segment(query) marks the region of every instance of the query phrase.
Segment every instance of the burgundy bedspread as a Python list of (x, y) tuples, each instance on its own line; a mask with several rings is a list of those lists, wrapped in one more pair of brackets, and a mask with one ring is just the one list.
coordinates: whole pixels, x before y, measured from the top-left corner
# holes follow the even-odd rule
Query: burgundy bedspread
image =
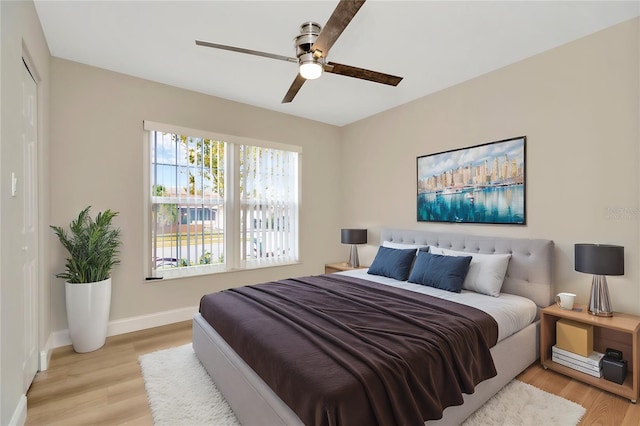
[(418, 425), (429, 419), (440, 419), (445, 407), (463, 404), (462, 393), (473, 393), (476, 384), (497, 374), (489, 350), (497, 342), (497, 325), (494, 319), (480, 310), (448, 301), (350, 277), (333, 274), (292, 279), (226, 290), (204, 296), (200, 305), (201, 314), (229, 344), (307, 425)]

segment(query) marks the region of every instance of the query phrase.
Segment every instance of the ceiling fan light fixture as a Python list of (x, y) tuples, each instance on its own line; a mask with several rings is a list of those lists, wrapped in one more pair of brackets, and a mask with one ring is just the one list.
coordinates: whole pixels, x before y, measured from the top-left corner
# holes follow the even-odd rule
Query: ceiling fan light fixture
[(322, 66), (318, 63), (302, 63), (300, 65), (299, 72), (302, 77), (306, 79), (311, 80), (319, 78), (322, 74)]
[(320, 60), (316, 59), (312, 53), (306, 53), (308, 54), (301, 55), (299, 59), (299, 72), (302, 77), (310, 80), (319, 78), (322, 74), (323, 70), (321, 59)]

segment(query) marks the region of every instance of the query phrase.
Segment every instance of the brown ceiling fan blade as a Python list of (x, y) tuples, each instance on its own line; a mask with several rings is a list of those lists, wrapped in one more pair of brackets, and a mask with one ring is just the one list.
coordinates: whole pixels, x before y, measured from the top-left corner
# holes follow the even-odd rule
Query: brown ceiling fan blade
[(283, 99), (281, 103), (290, 103), (294, 98), (306, 80), (306, 79), (301, 76), (297, 74), (289, 89)]
[(329, 51), (335, 42), (342, 33), (365, 2), (365, 0), (341, 0), (325, 25), (322, 29), (311, 50), (314, 52), (318, 50), (322, 52), (321, 57), (326, 57)]
[(225, 45), (208, 42), (204, 41), (196, 40), (195, 43), (199, 46), (209, 47), (219, 49), (248, 54), (269, 58), (274, 59), (281, 60), (289, 62), (298, 63), (298, 59), (281, 55), (273, 54), (265, 52), (248, 49)]
[(331, 62), (328, 62), (324, 68), (325, 72), (347, 76), (393, 86), (397, 86), (402, 81), (403, 77), (400, 77), (369, 70)]

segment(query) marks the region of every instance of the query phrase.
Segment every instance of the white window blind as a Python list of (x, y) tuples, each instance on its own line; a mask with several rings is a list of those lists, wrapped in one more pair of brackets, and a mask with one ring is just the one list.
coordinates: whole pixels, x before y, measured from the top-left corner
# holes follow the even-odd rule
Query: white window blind
[(240, 167), (241, 237), (246, 243), (242, 245), (242, 258), (248, 261), (297, 261), (298, 245), (298, 154), (294, 152), (244, 145), (240, 149)]

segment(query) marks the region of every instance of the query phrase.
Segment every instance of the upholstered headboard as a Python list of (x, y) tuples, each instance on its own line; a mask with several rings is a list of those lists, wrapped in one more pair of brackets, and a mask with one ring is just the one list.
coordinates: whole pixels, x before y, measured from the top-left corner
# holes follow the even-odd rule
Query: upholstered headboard
[(407, 230), (387, 228), (381, 230), (380, 242), (385, 241), (408, 244), (425, 244), (460, 251), (475, 253), (497, 254), (510, 253), (511, 257), (501, 292), (524, 296), (532, 300), (540, 307), (545, 307), (553, 303), (553, 259), (554, 244), (552, 240), (538, 239), (507, 238), (415, 230)]

